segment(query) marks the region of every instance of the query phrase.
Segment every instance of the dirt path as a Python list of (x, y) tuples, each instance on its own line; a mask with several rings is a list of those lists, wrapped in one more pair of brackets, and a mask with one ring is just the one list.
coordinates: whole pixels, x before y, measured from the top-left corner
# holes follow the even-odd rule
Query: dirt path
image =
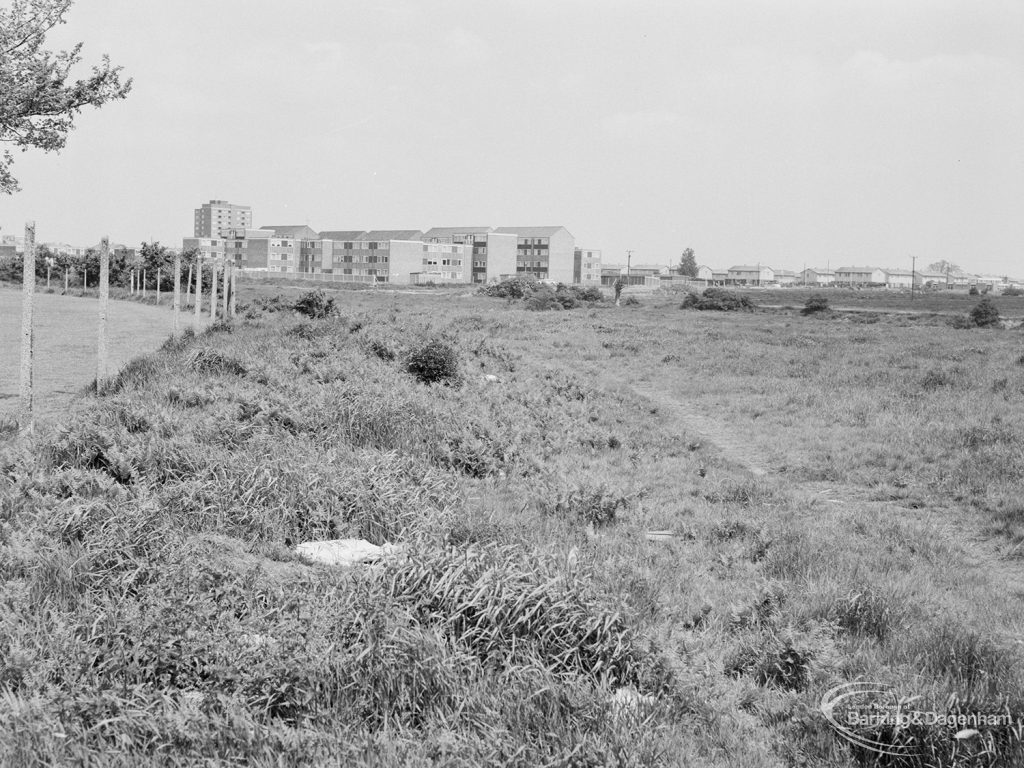
[(719, 422), (706, 416), (697, 409), (647, 383), (635, 383), (630, 386), (636, 393), (656, 403), (660, 409), (667, 412), (685, 427), (687, 434), (696, 435), (701, 442), (713, 446), (722, 457), (757, 476), (766, 476), (769, 471), (762, 458), (750, 449), (749, 442), (731, 431)]
[[(37, 415), (43, 418), (52, 417), (66, 410), (74, 398), (94, 378), (96, 366), (98, 303), (96, 299), (37, 293), (34, 302), (34, 397)], [(169, 306), (157, 307), (126, 301), (110, 301), (108, 319), (108, 374), (113, 375), (132, 358), (156, 349), (172, 332), (172, 318)], [(21, 325), (21, 293), (16, 289), (0, 288), (0, 417), (14, 414), (18, 408)], [(192, 322), (193, 315), (182, 313), (182, 329)]]
[[(960, 550), (960, 565), (981, 571), (1010, 598), (1024, 601), (1024, 545), (1015, 545), (997, 536), (987, 536), (976, 526), (966, 524), (960, 515), (951, 515), (938, 523), (928, 509), (901, 505), (899, 500), (881, 500), (872, 497), (872, 490), (866, 487), (826, 482), (797, 482), (788, 478), (787, 483), (790, 490), (815, 498), (820, 502), (839, 511), (847, 509), (855, 510), (897, 508), (900, 519), (916, 522), (939, 534), (952, 548)], [(729, 428), (672, 395), (647, 384), (630, 384), (636, 393), (650, 400), (677, 422), (688, 435), (698, 435), (700, 440), (714, 449), (725, 459), (760, 477), (771, 477), (771, 469), (750, 445), (750, 441), (743, 439)], [(1015, 642), (1020, 638), (1006, 636)]]

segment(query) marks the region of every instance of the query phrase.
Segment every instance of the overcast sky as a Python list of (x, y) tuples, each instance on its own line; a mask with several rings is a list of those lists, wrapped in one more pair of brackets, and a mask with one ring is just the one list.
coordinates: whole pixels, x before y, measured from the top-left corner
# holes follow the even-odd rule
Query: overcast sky
[(0, 228), (20, 234), (26, 219), (36, 219), (39, 239), (93, 245), (103, 234), (132, 245), (152, 238), (177, 247), (192, 230), (193, 209), (214, 197), (253, 206), (255, 225), (307, 223), (318, 230), (480, 225), (564, 225), (583, 247), (602, 249), (605, 262), (660, 263), (676, 263), (683, 248), (694, 247), (698, 262), (717, 267), (759, 262), (781, 268), (851, 264), (906, 268), (946, 258), (970, 270), (1024, 276), (1024, 6), (1020, 0), (699, 0), (488, 0), (338, 2), (334, 0), (79, 0), (49, 42), (60, 47), (82, 40), (86, 62), (107, 52), (136, 82), (127, 100), (83, 113), (62, 154), (17, 153), (14, 171), (24, 191), (0, 200)]

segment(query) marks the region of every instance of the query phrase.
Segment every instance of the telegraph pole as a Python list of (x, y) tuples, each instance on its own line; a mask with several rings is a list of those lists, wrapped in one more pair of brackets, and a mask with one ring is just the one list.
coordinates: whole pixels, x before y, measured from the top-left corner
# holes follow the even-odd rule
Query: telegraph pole
[(912, 273), (911, 296), (911, 301), (914, 301), (916, 278), (916, 256), (911, 256), (912, 262)]
[(631, 271), (631, 260), (632, 250), (627, 250), (627, 286), (629, 283)]

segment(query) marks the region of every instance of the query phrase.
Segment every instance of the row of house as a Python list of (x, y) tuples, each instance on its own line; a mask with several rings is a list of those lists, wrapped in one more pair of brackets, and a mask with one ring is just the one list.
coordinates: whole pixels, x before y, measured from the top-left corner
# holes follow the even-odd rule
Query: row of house
[(309, 277), (342, 282), (407, 284), (440, 283), (487, 283), (519, 276), (586, 285), (600, 285), (600, 250), (577, 248), (572, 234), (563, 226), (493, 227), (437, 227), (427, 230), (315, 230), (307, 225), (270, 225), (253, 229), (251, 208), (214, 199), (195, 210), (193, 237), (183, 239), (183, 249), (197, 249), (204, 258), (229, 260), (246, 271), (281, 277)]
[(942, 273), (938, 272), (849, 266), (833, 269), (808, 268), (801, 271), (777, 270), (765, 265), (737, 265), (721, 272), (705, 265), (699, 265), (697, 278), (708, 285), (735, 286), (779, 286), (806, 285), (822, 287), (841, 287), (907, 289), (913, 287), (925, 287), (956, 288), (1009, 286), (1012, 282), (1007, 277), (976, 275), (957, 272)]

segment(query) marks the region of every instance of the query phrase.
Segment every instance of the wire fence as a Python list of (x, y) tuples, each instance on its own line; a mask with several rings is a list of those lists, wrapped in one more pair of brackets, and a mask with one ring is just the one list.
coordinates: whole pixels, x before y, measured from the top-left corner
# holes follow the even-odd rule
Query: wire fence
[[(46, 296), (43, 316), (37, 316), (38, 289), (42, 283), (51, 294), (52, 269), (48, 268), (45, 283), (37, 275), (35, 222), (26, 222), (21, 279), (21, 326), (17, 343), (20, 348), (16, 421), (19, 434), (33, 433), (38, 409), (36, 378), (38, 366), (36, 341), (41, 318), (48, 355), (72, 354), (78, 357), (72, 370), (81, 382), (83, 346), (95, 350), (84, 354), (93, 359), (94, 365), (89, 365), (93, 385), (100, 390), (111, 375), (110, 338), (113, 324), (120, 346), (135, 341), (134, 354), (148, 340), (135, 324), (148, 309), (136, 304), (136, 313), (126, 313), (127, 302), (118, 302), (118, 311), (111, 313), (110, 252), (109, 238), (102, 237), (98, 251), (99, 263), (94, 285), (90, 285), (88, 272), (83, 272), (80, 296), (97, 296), (93, 342), (89, 344), (88, 307), (74, 303), (69, 270), (63, 274), (66, 297)], [(156, 307), (170, 309), (169, 324), (165, 315), (150, 328), (152, 337), (158, 332), (177, 334), (186, 326), (193, 328), (235, 316), (236, 306), (237, 274), (232, 262), (199, 259), (183, 272), (182, 255), (176, 255), (170, 268), (172, 290), (166, 292), (163, 267), (157, 267), (154, 288), (145, 270), (132, 270), (129, 287), (116, 289), (115, 297), (141, 300), (146, 305), (152, 300)], [(5, 295), (4, 303), (13, 307), (12, 296)]]

